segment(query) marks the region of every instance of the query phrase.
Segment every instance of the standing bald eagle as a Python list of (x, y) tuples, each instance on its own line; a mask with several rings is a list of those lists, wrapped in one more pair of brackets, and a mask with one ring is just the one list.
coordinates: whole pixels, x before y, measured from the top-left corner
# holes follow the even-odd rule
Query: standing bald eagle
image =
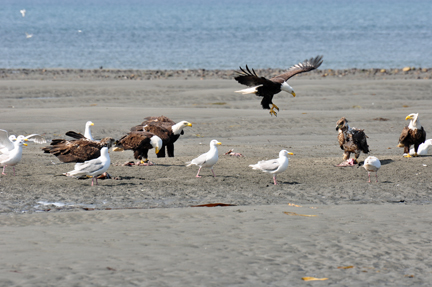
[(162, 146), (162, 140), (157, 136), (151, 133), (140, 131), (133, 131), (124, 136), (115, 143), (116, 147), (112, 150), (115, 151), (132, 150), (134, 153), (134, 158), (139, 160), (143, 163), (148, 163), (148, 150), (154, 148), (156, 155)]
[(165, 146), (169, 157), (174, 157), (174, 143), (179, 139), (180, 135), (184, 134), (183, 128), (188, 127), (192, 127), (192, 124), (186, 121), (182, 121), (178, 123), (176, 123), (170, 119), (164, 116), (158, 117), (148, 117), (139, 125), (132, 127), (130, 131), (144, 131), (152, 133), (158, 136), (162, 139), (163, 143), (162, 147), (156, 157), (165, 157)]
[(417, 152), (420, 145), (425, 142), (426, 138), (426, 133), (424, 129), (421, 125), (418, 119), (419, 113), (412, 113), (405, 118), (410, 121), (409, 125), (404, 127), (400, 136), (399, 141), (398, 147), (404, 147), (404, 157), (411, 157), (409, 150), (410, 146), (414, 144), (414, 156), (418, 156)]
[(296, 95), (292, 87), (287, 82), (287, 80), (299, 73), (307, 72), (316, 69), (322, 64), (323, 60), (322, 61), (323, 56), (317, 56), (317, 57), (306, 60), (291, 67), (284, 73), (269, 79), (263, 77), (259, 77), (253, 69), (251, 71), (246, 64), (246, 69), (240, 68), (241, 72), (235, 78), (239, 83), (251, 87), (251, 88), (235, 91), (244, 94), (255, 94), (263, 98), (261, 102), (263, 109), (270, 109), (270, 114), (277, 116), (277, 113), (274, 109), (280, 110), (272, 101), (274, 95), (282, 91), (288, 92), (294, 96)]
[(357, 162), (358, 156), (359, 158), (361, 152), (369, 153), (369, 148), (367, 142), (367, 137), (363, 130), (354, 128), (355, 127), (351, 128), (348, 124), (348, 120), (344, 117), (337, 121), (336, 126), (336, 131), (338, 131), (338, 141), (341, 149), (344, 151), (343, 160), (348, 160), (351, 153), (355, 153), (355, 161)]

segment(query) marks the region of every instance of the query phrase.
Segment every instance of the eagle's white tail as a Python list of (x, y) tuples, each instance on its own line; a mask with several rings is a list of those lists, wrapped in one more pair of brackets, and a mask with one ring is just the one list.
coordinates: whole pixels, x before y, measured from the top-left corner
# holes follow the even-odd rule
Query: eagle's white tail
[(237, 91), (234, 92), (245, 94), (253, 94), (257, 92), (257, 88), (261, 86), (260, 84), (259, 86), (257, 86), (241, 90)]

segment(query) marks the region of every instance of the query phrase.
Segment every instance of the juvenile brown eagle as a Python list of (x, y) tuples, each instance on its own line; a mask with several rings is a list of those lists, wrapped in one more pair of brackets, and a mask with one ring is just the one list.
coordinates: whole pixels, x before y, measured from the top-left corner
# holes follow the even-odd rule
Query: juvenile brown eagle
[(355, 158), (356, 164), (361, 152), (369, 153), (369, 148), (367, 142), (367, 137), (363, 130), (355, 128), (351, 128), (348, 124), (348, 120), (344, 117), (343, 117), (337, 121), (336, 126), (336, 131), (338, 131), (338, 140), (340, 147), (344, 152), (343, 156), (343, 160), (347, 160), (350, 158), (350, 154), (353, 153), (355, 154)]
[(105, 146), (109, 148), (114, 144), (115, 140), (110, 137), (105, 138), (99, 141), (89, 140), (82, 134), (70, 131), (65, 134), (76, 139), (72, 140), (58, 139), (53, 139), (50, 145), (43, 148), (44, 153), (49, 153), (57, 157), (60, 161), (65, 163), (76, 162), (80, 163), (91, 160), (97, 158), (101, 156), (101, 149)]
[(426, 133), (424, 129), (421, 125), (418, 119), (419, 113), (412, 113), (405, 118), (410, 121), (409, 125), (404, 127), (400, 136), (399, 141), (398, 147), (404, 147), (404, 157), (411, 157), (409, 150), (411, 145), (414, 145), (414, 156), (418, 156), (417, 152), (420, 145), (425, 142), (426, 138)]
[(277, 112), (273, 109), (280, 110), (272, 101), (274, 95), (282, 91), (288, 92), (294, 96), (296, 95), (292, 87), (287, 82), (287, 80), (299, 73), (307, 72), (316, 69), (322, 64), (323, 60), (322, 61), (323, 56), (322, 55), (299, 63), (291, 67), (284, 73), (269, 79), (263, 77), (259, 77), (253, 69), (251, 71), (246, 64), (246, 69), (240, 68), (241, 72), (235, 78), (239, 83), (251, 87), (251, 88), (235, 91), (244, 94), (254, 94), (263, 98), (261, 102), (263, 109), (270, 109), (270, 114), (276, 116)]

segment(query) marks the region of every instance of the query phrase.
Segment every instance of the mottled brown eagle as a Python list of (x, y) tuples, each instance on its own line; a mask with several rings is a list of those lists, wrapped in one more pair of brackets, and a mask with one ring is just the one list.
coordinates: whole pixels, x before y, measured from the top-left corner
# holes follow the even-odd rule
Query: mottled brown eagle
[(343, 160), (347, 160), (350, 158), (350, 154), (353, 153), (355, 154), (355, 158), (356, 164), (361, 152), (369, 153), (369, 148), (367, 142), (367, 137), (363, 129), (351, 128), (348, 124), (348, 120), (344, 117), (343, 117), (337, 121), (336, 126), (336, 131), (338, 131), (338, 141), (341, 149), (344, 151), (343, 156)]

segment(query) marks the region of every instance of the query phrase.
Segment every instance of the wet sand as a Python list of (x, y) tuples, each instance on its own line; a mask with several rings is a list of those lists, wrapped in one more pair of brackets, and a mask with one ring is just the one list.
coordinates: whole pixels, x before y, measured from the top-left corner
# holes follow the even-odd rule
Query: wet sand
[[(2, 233), (2, 282), (4, 286), (63, 285), (193, 285), (298, 286), (303, 276), (328, 277), (327, 281), (313, 283), (340, 286), (359, 286), (395, 284), (399, 286), (427, 286), (431, 280), (429, 214), (432, 157), (428, 156), (408, 159), (402, 158), (402, 149), (395, 147), (407, 115), (416, 111), (427, 133), (432, 125), (430, 92), (432, 80), (411, 76), (405, 79), (389, 74), (385, 79), (372, 75), (365, 77), (310, 74), (290, 81), (298, 96), (278, 93), (273, 100), (281, 109), (276, 118), (260, 108), (258, 97), (233, 93), (242, 87), (233, 80), (194, 74), (186, 79), (179, 77), (148, 80), (86, 77), (87, 72), (74, 71), (57, 78), (36, 79), (36, 72), (14, 77), (1, 77), (0, 86), (2, 128), (13, 134), (43, 133), (48, 139), (62, 138), (67, 130), (83, 132), (86, 120), (95, 122), (92, 132), (96, 138), (111, 136), (118, 139), (145, 117), (164, 115), (176, 121), (186, 120), (194, 123), (175, 144), (175, 158), (158, 158), (150, 150), (151, 167), (126, 167), (121, 164), (133, 159), (132, 152), (110, 152), (112, 165), (108, 172), (119, 179), (100, 180), (98, 187), (90, 187), (90, 179), (80, 180), (63, 177), (62, 173), (73, 169), (73, 164), (59, 164), (55, 157), (42, 153), (41, 146), (31, 143), (24, 148), (22, 162), (16, 167), (17, 177), (8, 168), (0, 183), (0, 218)], [(339, 168), (334, 166), (342, 161), (342, 153), (337, 143), (336, 121), (343, 116), (349, 119), (351, 126), (364, 129), (369, 138), (370, 155), (376, 156), (384, 163), (378, 174), (379, 182), (367, 183), (367, 172), (362, 168), (353, 167)], [(288, 170), (278, 176), (279, 185), (274, 186), (271, 175), (252, 170), (248, 165), (264, 159), (276, 158), (281, 149), (292, 151)], [(184, 163), (206, 151), (212, 138), (221, 141), (219, 162), (214, 167), (216, 179), (209, 170), (202, 170), (202, 178), (194, 178), (198, 167), (185, 167)], [(236, 205), (232, 207), (194, 208), (189, 206), (219, 202)], [(222, 155), (230, 149), (245, 155), (239, 158)], [(284, 214), (285, 211), (318, 216), (312, 217)], [(336, 268), (353, 265), (349, 270)], [(289, 202), (303, 207), (288, 206)]]

